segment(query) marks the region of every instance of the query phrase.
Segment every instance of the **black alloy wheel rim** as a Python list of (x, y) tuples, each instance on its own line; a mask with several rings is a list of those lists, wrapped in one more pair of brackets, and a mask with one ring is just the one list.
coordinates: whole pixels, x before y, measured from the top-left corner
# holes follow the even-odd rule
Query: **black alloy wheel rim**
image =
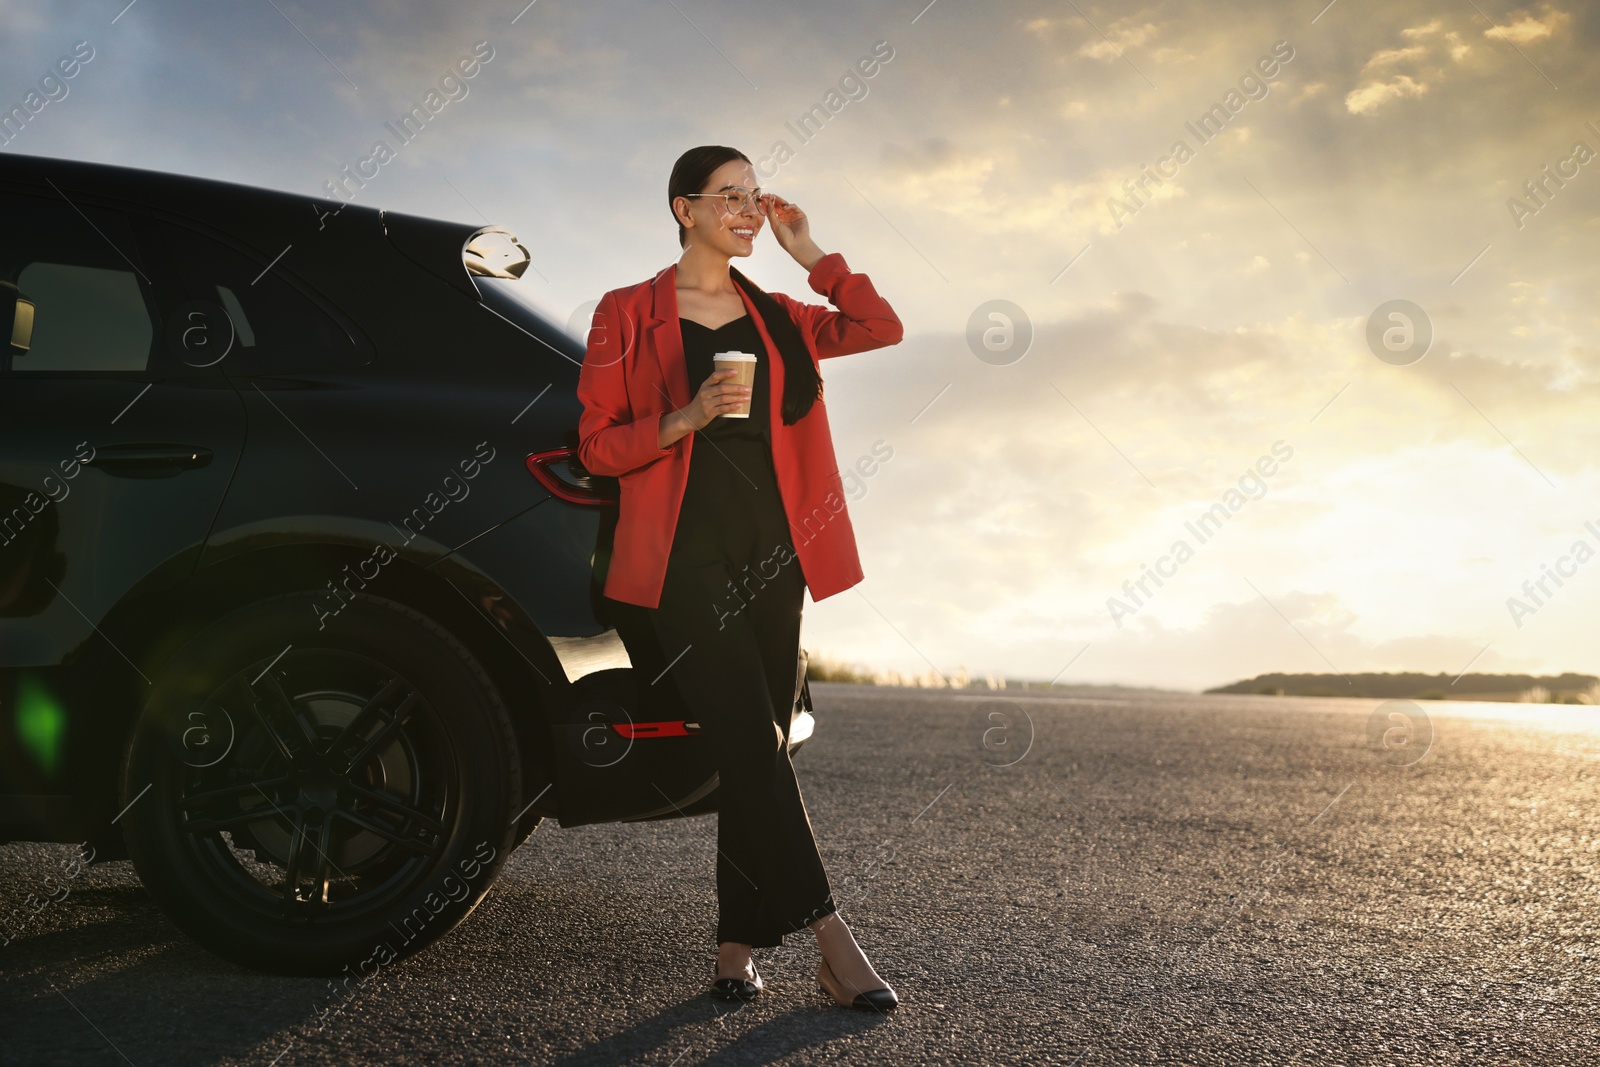
[(181, 743), (171, 767), (173, 812), (183, 844), (200, 873), (231, 900), (265, 920), (296, 925), (344, 921), (376, 913), (409, 893), (438, 866), (460, 810), (462, 774), (458, 748), (438, 711), (413, 682), (382, 663), (344, 649), (291, 649), (277, 657), (260, 659), (225, 679), (203, 703), (202, 722), (230, 727), (226, 755), (200, 767)]

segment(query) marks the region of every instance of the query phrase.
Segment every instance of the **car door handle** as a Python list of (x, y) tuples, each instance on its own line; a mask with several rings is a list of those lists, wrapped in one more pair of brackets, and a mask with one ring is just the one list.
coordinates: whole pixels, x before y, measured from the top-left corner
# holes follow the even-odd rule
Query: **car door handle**
[(185, 470), (207, 466), (214, 455), (210, 449), (196, 446), (168, 444), (114, 444), (94, 447), (93, 456), (84, 465), (102, 468), (109, 474), (125, 477), (169, 477)]

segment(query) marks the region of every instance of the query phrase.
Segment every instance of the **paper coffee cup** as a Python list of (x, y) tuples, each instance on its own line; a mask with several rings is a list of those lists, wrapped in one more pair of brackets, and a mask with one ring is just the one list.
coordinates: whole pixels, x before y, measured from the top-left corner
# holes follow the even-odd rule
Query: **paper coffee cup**
[[(755, 354), (734, 351), (714, 353), (713, 360), (714, 372), (730, 368), (738, 372), (734, 378), (724, 380), (747, 386), (754, 386), (756, 362), (758, 358)], [(723, 413), (721, 417), (738, 418), (750, 418), (752, 398), (744, 402), (741, 409)]]

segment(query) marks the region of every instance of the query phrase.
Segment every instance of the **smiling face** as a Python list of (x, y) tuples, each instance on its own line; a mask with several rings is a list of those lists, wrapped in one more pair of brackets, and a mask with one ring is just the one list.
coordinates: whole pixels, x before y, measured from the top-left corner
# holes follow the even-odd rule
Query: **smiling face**
[[(730, 213), (725, 202), (716, 195), (680, 199), (675, 206), (686, 229), (689, 246), (699, 242), (727, 256), (749, 256), (753, 250), (753, 244), (766, 220), (752, 204), (741, 214)], [(760, 185), (751, 164), (741, 159), (734, 159), (720, 166), (698, 192), (712, 194), (755, 190)]]

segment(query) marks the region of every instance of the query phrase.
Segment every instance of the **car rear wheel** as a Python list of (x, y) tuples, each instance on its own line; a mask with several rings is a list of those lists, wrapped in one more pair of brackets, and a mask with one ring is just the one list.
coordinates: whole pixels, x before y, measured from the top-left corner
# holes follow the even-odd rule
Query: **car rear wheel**
[(495, 686), (469, 651), (433, 621), (398, 603), (362, 594), (319, 618), (317, 594), (291, 593), (246, 606), (208, 627), (165, 662), (128, 743), (121, 784), (126, 811), (121, 819), (131, 858), (150, 893), (179, 927), (214, 952), (250, 967), (288, 973), (329, 973), (353, 963), (364, 972), (417, 950), (451, 929), (476, 907), (511, 850), (515, 807), (520, 799), (520, 766), (512, 724)]

